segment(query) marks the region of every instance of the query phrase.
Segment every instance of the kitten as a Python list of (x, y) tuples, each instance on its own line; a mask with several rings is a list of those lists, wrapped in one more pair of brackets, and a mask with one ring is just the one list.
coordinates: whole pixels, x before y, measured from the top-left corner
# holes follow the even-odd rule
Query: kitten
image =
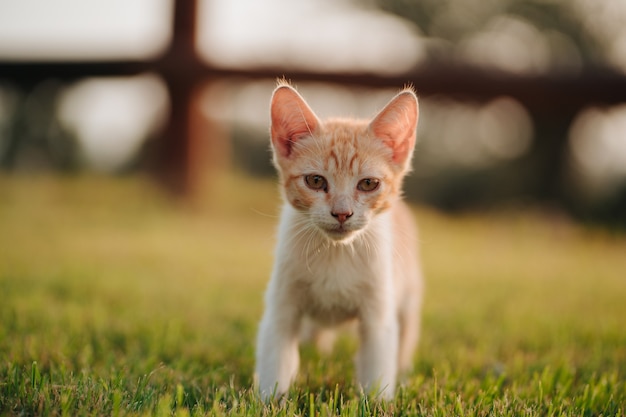
[(274, 267), (265, 298), (266, 308), (259, 327), (256, 357), (256, 377), (261, 396), (265, 399), (285, 393), (294, 379), (299, 365), (298, 338), (304, 321), (311, 321), (319, 329), (335, 326), (356, 318), (361, 342), (356, 364), (358, 381), (365, 391), (389, 399), (393, 398), (398, 373), (410, 370), (419, 330), (422, 283), (417, 258), (415, 227), (409, 209), (401, 200), (401, 183), (410, 166), (418, 118), (418, 102), (413, 90), (408, 88), (400, 92), (370, 121), (335, 119), (320, 121), (299, 94), (287, 82), (280, 82), (271, 99), (271, 145), (285, 203), (281, 214)]

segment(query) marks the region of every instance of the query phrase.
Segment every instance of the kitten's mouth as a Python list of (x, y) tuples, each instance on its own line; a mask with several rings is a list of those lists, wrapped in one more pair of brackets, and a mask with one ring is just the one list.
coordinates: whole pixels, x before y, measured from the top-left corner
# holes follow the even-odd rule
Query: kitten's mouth
[(325, 229), (326, 234), (334, 240), (336, 240), (340, 241), (348, 238), (354, 235), (355, 231), (356, 230), (350, 230), (345, 228), (343, 224), (333, 228)]

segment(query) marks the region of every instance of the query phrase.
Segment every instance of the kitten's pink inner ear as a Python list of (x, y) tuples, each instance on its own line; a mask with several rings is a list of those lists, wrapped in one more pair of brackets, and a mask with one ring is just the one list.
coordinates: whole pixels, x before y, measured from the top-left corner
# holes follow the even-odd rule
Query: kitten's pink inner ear
[(370, 128), (373, 134), (384, 142), (393, 152), (393, 162), (400, 164), (406, 163), (412, 154), (413, 149), (415, 145), (417, 122), (418, 124), (419, 109), (416, 96), (411, 91), (404, 91), (391, 100), (387, 105), (374, 119), (370, 124)]
[(281, 156), (285, 157), (289, 157), (292, 150), (293, 144), (303, 137), (312, 134), (317, 128), (319, 124), (319, 120), (300, 95), (292, 88), (288, 86), (280, 86), (275, 91), (272, 97), (271, 106), (271, 139), (274, 146)]

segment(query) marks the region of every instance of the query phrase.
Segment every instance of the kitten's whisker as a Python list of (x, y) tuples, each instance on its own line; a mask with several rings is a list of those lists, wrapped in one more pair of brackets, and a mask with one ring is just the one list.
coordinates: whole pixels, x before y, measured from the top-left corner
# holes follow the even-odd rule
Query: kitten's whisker
[(256, 214), (266, 217), (275, 219), (279, 218), (279, 216), (274, 214), (265, 213), (253, 207), (249, 207), (250, 211)]
[(307, 233), (307, 239), (304, 248), (305, 263), (307, 270), (312, 274), (312, 270), (310, 262), (311, 251), (310, 248), (315, 236), (314, 235), (314, 231), (308, 228)]

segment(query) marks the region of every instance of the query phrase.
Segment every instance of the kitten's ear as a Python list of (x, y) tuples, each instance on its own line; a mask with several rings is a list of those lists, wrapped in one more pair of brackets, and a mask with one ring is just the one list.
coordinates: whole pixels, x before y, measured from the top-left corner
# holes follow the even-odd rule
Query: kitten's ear
[(393, 98), (378, 114), (372, 121), (368, 127), (374, 136), (382, 140), (393, 152), (393, 161), (405, 168), (410, 160), (415, 145), (416, 137), (416, 131), (419, 115), (419, 107), (417, 98), (412, 89), (405, 89)]
[(273, 94), (271, 102), (271, 139), (275, 150), (283, 157), (288, 157), (291, 153), (293, 144), (303, 137), (311, 134), (318, 128), (320, 121), (304, 100), (291, 86), (284, 84), (278, 86)]

